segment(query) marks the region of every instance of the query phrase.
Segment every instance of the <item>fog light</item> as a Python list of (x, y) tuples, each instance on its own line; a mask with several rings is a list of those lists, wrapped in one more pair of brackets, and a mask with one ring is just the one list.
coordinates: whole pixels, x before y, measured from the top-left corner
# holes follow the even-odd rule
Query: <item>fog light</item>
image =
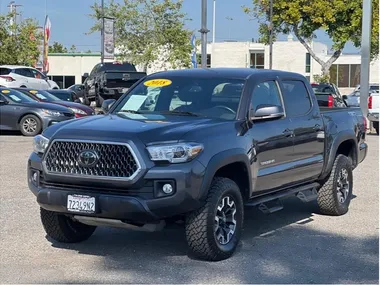
[(37, 172), (34, 172), (32, 176), (32, 181), (36, 183), (38, 178), (38, 176)]
[(164, 184), (162, 188), (162, 190), (165, 194), (169, 194), (173, 192), (173, 188), (172, 185), (168, 184)]

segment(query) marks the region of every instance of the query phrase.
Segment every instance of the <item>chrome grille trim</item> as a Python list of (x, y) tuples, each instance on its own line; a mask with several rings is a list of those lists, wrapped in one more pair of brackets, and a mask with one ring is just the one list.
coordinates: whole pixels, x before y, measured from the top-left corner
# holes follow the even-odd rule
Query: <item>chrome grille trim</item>
[[(142, 166), (134, 149), (136, 147), (132, 147), (133, 143), (132, 144), (119, 142), (109, 141), (87, 140), (82, 140), (60, 139), (53, 139), (50, 143), (48, 148), (43, 156), (42, 163), (43, 169), (47, 175), (64, 177), (89, 179), (90, 180), (95, 180), (130, 181), (137, 177), (142, 170)], [(79, 143), (99, 144), (104, 145), (114, 145), (123, 146), (127, 147), (135, 162), (137, 168), (133, 174), (127, 177), (127, 176), (120, 177), (114, 176), (106, 176), (94, 175), (78, 174), (66, 173), (62, 172), (50, 171), (48, 169), (46, 160), (50, 151), (55, 142)]]

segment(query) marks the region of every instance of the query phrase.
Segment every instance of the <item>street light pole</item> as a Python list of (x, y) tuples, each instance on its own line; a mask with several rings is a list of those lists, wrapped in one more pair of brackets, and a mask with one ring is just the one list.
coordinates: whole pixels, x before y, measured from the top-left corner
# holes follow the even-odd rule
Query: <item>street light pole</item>
[(105, 63), (104, 62), (104, 0), (101, 0), (101, 18), (102, 22), (101, 35), (101, 64)]
[(371, 37), (371, 21), (372, 15), (371, 8), (372, 10), (371, 4), (372, 6), (371, 0), (363, 0), (362, 21), (362, 29), (361, 52), (361, 65), (360, 88), (360, 105), (362, 112), (366, 117), (368, 113), (368, 108), (369, 84), (370, 55)]
[(269, 69), (272, 69), (273, 61), (273, 31), (272, 33), (273, 27), (273, 0), (270, 0), (270, 4), (269, 27)]
[(216, 23), (216, 0), (213, 0), (213, 43), (215, 43), (216, 36), (215, 33), (216, 27), (215, 29)]
[(207, 0), (202, 0), (202, 4), (201, 7), (202, 11), (201, 28), (199, 31), (201, 34), (201, 66), (202, 68), (206, 68), (207, 66), (207, 34), (209, 31), (207, 28)]

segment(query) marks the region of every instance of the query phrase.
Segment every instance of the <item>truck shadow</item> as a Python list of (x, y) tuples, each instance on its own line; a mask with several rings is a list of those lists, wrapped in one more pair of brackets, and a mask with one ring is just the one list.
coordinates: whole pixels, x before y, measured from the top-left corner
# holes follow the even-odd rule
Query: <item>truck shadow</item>
[[(100, 271), (107, 275), (111, 270), (113, 274), (119, 274), (125, 278), (118, 279), (118, 283), (131, 282), (131, 276), (144, 283), (216, 283), (223, 279), (228, 283), (351, 283), (356, 282), (377, 283), (379, 277), (378, 272), (379, 260), (378, 235), (367, 238), (340, 236), (331, 231), (325, 232), (313, 229), (304, 224), (313, 223), (313, 218), (317, 212), (317, 205), (313, 203), (304, 204), (296, 199), (289, 199), (284, 201), (285, 210), (269, 215), (263, 214), (255, 208), (247, 208), (245, 212), (245, 227), (242, 239), (237, 251), (230, 259), (219, 262), (206, 262), (188, 258), (187, 247), (183, 227), (179, 225), (174, 225), (161, 232), (151, 233), (144, 233), (115, 229), (99, 228), (88, 241), (78, 244), (62, 244), (52, 241), (52, 246), (68, 250), (73, 250), (81, 254), (103, 257), (98, 266)], [(100, 283), (102, 280), (91, 280), (91, 283)]]

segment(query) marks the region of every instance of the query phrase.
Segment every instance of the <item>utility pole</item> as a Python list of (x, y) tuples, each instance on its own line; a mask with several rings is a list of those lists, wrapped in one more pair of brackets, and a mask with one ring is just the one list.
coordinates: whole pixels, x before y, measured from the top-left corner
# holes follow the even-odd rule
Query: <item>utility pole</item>
[(215, 29), (216, 23), (216, 0), (213, 0), (213, 43), (215, 43), (216, 35), (215, 36), (216, 32), (216, 27)]
[(371, 38), (371, 31), (372, 5), (371, 0), (363, 0), (362, 21), (362, 29), (361, 52), (361, 64), (360, 87), (360, 106), (363, 113), (367, 118), (368, 110), (369, 85), (370, 54)]
[(273, 0), (270, 0), (270, 7), (269, 24), (269, 69), (272, 69), (273, 61)]
[(101, 17), (102, 22), (101, 35), (101, 64), (105, 63), (104, 62), (104, 0), (101, 0), (101, 15), (102, 19)]
[[(7, 7), (9, 8), (11, 14), (13, 14), (12, 18), (10, 20), (10, 26), (17, 25), (17, 7), (21, 7), (22, 5), (15, 4), (15, 1), (11, 1)], [(13, 32), (11, 28), (10, 34), (13, 35)]]
[(207, 68), (207, 34), (209, 31), (207, 28), (207, 0), (202, 0), (201, 11), (202, 16), (201, 23), (201, 28), (199, 31), (201, 34), (201, 67), (203, 68)]

